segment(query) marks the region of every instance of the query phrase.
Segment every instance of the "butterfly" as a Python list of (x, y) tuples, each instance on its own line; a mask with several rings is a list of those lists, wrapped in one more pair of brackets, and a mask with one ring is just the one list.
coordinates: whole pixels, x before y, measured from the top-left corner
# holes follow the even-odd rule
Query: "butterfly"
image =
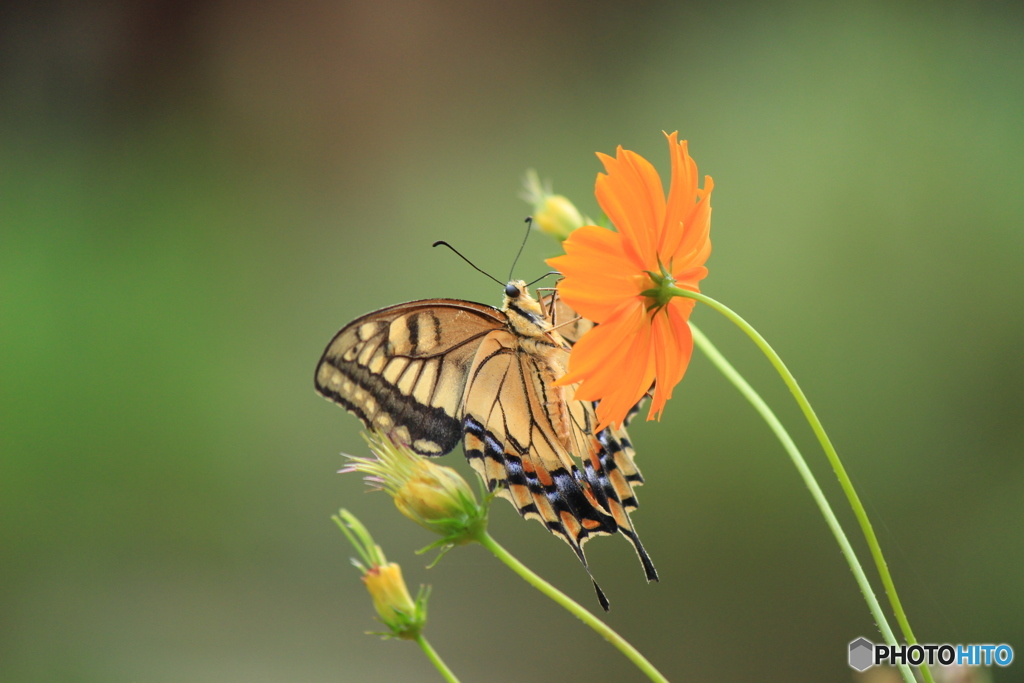
[[(506, 284), (501, 308), (455, 299), (430, 299), (394, 305), (363, 315), (342, 328), (327, 346), (315, 370), (316, 392), (352, 412), (363, 424), (427, 457), (449, 454), (461, 442), (467, 459), (492, 492), (509, 500), (524, 518), (538, 520), (552, 533), (566, 541), (587, 569), (583, 546), (591, 536), (620, 533), (634, 546), (649, 581), (657, 579), (657, 572), (634, 529), (628, 513), (638, 506), (632, 487), (644, 481), (633, 462), (634, 452), (624, 426), (593, 433), (597, 423), (594, 403), (574, 399), (575, 386), (554, 386), (565, 373), (572, 344), (594, 324), (579, 317), (553, 294), (538, 302), (521, 279)], [(594, 581), (600, 603), (607, 610), (607, 599)]]

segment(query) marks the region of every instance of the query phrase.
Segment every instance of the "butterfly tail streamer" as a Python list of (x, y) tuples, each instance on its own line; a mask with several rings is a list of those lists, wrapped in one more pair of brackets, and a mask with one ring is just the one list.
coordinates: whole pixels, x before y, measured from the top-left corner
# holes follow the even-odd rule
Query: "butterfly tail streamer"
[[(610, 612), (610, 604), (605, 594), (591, 574), (592, 583), (595, 589), (598, 600), (603, 610), (606, 612)], [(590, 574), (589, 569), (588, 570), (588, 574)]]
[[(642, 483), (642, 477), (633, 463), (629, 450), (623, 447), (621, 439), (626, 439), (623, 429), (615, 430), (609, 428), (602, 431), (597, 437), (601, 448), (592, 458), (593, 465), (588, 461), (587, 474), (595, 478), (595, 488), (602, 489), (605, 505), (615, 519), (618, 530), (633, 546), (644, 569), (647, 581), (658, 581), (658, 574), (635, 529), (629, 516), (629, 511), (637, 508), (638, 504), (632, 488), (634, 484)], [(620, 438), (616, 438), (614, 431), (620, 432)]]

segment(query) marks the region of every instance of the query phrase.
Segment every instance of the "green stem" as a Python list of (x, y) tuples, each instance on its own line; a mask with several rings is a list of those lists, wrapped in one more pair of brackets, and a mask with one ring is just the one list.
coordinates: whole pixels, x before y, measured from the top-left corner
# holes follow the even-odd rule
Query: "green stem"
[(617, 648), (645, 674), (653, 681), (661, 683), (668, 683), (667, 679), (635, 648), (601, 620), (528, 568), (495, 541), (486, 531), (482, 531), (475, 539), (531, 585), (582, 621)]
[[(883, 634), (887, 644), (895, 644), (895, 639), (863, 569), (820, 487), (788, 432), (768, 405), (724, 357), (712, 343), (691, 321), (690, 326), (695, 344), (706, 354), (711, 361), (754, 407), (762, 417), (783, 445), (804, 481), (844, 554), (873, 616)], [(914, 678), (907, 665), (903, 664), (900, 668), (907, 683), (914, 683)]]
[[(837, 453), (823, 426), (795, 378), (779, 356), (763, 337), (749, 323), (727, 306), (707, 296), (687, 290), (673, 287), (669, 291), (675, 295), (697, 300), (720, 312), (747, 334), (768, 358), (792, 393), (824, 450), (857, 519), (866, 540), (890, 602), (907, 644), (917, 643), (900, 601), (876, 536), (867, 514)], [(934, 683), (928, 668), (923, 665), (919, 668), (926, 683)]]
[(447, 666), (422, 634), (416, 636), (415, 640), (420, 646), (428, 658), (434, 665), (448, 683), (459, 683), (458, 679), (454, 674)]

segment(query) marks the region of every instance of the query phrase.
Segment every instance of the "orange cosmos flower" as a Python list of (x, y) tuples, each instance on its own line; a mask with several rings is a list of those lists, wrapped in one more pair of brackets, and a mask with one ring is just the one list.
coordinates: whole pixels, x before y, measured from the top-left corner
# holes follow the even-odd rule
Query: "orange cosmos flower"
[(597, 410), (599, 429), (622, 422), (630, 409), (655, 385), (648, 419), (659, 418), (676, 384), (682, 379), (692, 353), (693, 340), (687, 322), (695, 300), (668, 294), (665, 288), (674, 287), (700, 292), (698, 283), (708, 274), (704, 264), (711, 250), (709, 234), (713, 180), (706, 175), (703, 189), (698, 188), (697, 166), (688, 154), (686, 141), (677, 142), (677, 133), (668, 134), (673, 179), (666, 199), (660, 177), (651, 164), (638, 154), (618, 147), (615, 158), (598, 153), (608, 174), (598, 174), (595, 191), (598, 202), (618, 232), (591, 225), (574, 230), (563, 243), (566, 254), (546, 261), (565, 276), (557, 288), (564, 301), (582, 316), (599, 323), (572, 348), (568, 372), (558, 384), (581, 383), (575, 394), (576, 399), (600, 401)]

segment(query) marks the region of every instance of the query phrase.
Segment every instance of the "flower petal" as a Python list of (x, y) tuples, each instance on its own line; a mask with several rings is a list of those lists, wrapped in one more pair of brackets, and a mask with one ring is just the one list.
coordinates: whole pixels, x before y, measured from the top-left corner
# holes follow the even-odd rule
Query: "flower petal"
[(648, 420), (657, 412), (659, 419), (664, 401), (670, 398), (674, 384), (671, 380), (677, 365), (678, 354), (673, 354), (670, 348), (672, 333), (667, 309), (663, 309), (655, 314), (652, 319), (652, 342), (655, 360), (656, 376), (658, 380), (655, 389), (654, 399), (648, 415)]
[(660, 178), (652, 165), (639, 155), (619, 146), (616, 158), (598, 154), (605, 167), (608, 175), (599, 173), (595, 187), (595, 194), (600, 205), (618, 231), (626, 238), (627, 253), (636, 261), (641, 270), (656, 270), (658, 241), (664, 220), (665, 200)]
[(675, 253), (688, 227), (685, 222), (693, 207), (697, 194), (697, 168), (695, 162), (689, 157), (687, 141), (677, 142), (677, 133), (665, 134), (669, 144), (672, 172), (670, 188), (665, 217), (665, 223), (659, 243), (659, 253), (666, 258)]
[(668, 257), (672, 260), (674, 268), (698, 266), (703, 264), (710, 252), (709, 238), (711, 211), (711, 193), (715, 184), (710, 176), (705, 176), (705, 189), (699, 192), (699, 201), (694, 205), (690, 207), (690, 214), (685, 217), (685, 229), (683, 238)]
[(708, 273), (707, 267), (699, 266), (683, 270), (674, 272), (673, 276), (676, 281), (676, 286), (698, 292), (700, 291), (698, 283), (706, 277)]
[(635, 297), (643, 290), (642, 277), (630, 259), (623, 254), (623, 235), (595, 226), (584, 226), (574, 231), (563, 243), (567, 254), (547, 260), (548, 265), (560, 271), (566, 278), (558, 284), (560, 295), (568, 305), (584, 317), (599, 323), (609, 318), (625, 299)]
[(687, 320), (692, 309), (693, 300), (685, 300), (676, 299), (664, 309), (665, 313), (657, 315), (652, 322), (653, 332), (652, 344), (656, 352), (657, 380), (648, 419), (656, 418), (660, 419), (665, 404), (671, 397), (674, 388), (683, 378), (692, 354), (693, 345), (692, 336)]
[(666, 200), (663, 185), (659, 175), (653, 165), (643, 157), (629, 150), (623, 150), (621, 157), (623, 164), (627, 165), (632, 176), (635, 187), (634, 191), (638, 193), (639, 210), (643, 212), (645, 225), (649, 227), (651, 235), (654, 239), (652, 246), (657, 244), (664, 221)]
[(600, 402), (597, 408), (598, 425), (597, 432), (612, 424), (620, 427), (631, 409), (635, 406), (650, 389), (655, 380), (656, 372), (655, 356), (652, 349), (651, 325), (645, 323), (641, 334), (636, 337), (629, 353), (630, 364), (623, 368), (620, 373), (620, 385), (617, 391)]
[[(608, 379), (604, 374), (609, 366), (613, 367), (624, 359), (629, 349), (629, 340), (638, 334), (644, 323), (644, 312), (642, 300), (634, 302), (625, 302), (609, 319), (587, 332), (575, 345), (570, 355), (568, 372), (556, 382), (556, 386), (570, 384), (600, 375), (602, 379), (591, 384), (583, 391), (586, 396), (605, 388), (602, 383)], [(580, 390), (577, 390), (577, 398), (584, 400), (593, 400), (580, 395)]]
[(654, 380), (655, 366), (651, 346), (651, 329), (647, 320), (648, 314), (641, 309), (639, 324), (631, 335), (632, 339), (620, 344), (615, 355), (605, 359), (600, 374), (596, 373), (582, 384), (583, 396), (577, 391), (577, 398), (593, 400), (601, 399), (597, 409), (598, 424), (594, 432), (598, 432), (611, 424), (621, 425), (629, 411), (647, 392)]
[(650, 347), (651, 333), (643, 303), (618, 311), (615, 316), (587, 333), (574, 347), (570, 356), (570, 371), (558, 381), (558, 386), (583, 380), (574, 393), (577, 400), (599, 400), (597, 432), (612, 423), (621, 424), (632, 407), (646, 392), (653, 382), (655, 369)]

